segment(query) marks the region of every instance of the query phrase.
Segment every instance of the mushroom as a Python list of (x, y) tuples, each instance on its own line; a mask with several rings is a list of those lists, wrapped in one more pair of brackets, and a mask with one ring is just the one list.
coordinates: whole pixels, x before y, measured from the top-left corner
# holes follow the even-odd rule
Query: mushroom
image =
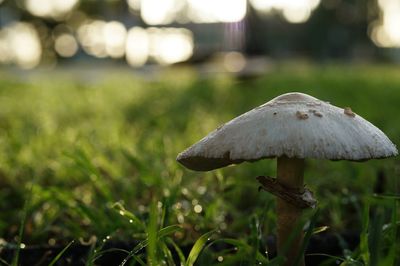
[[(283, 249), (300, 220), (303, 207), (314, 207), (316, 203), (310, 191), (304, 187), (303, 181), (304, 169), (304, 160), (307, 158), (337, 160), (363, 161), (375, 158), (383, 158), (398, 155), (396, 147), (383, 132), (348, 108), (343, 109), (303, 93), (294, 92), (281, 95), (262, 105), (247, 112), (219, 127), (198, 142), (182, 152), (177, 157), (177, 161), (190, 169), (198, 171), (207, 171), (246, 161), (251, 162), (266, 158), (277, 158), (277, 178), (263, 177), (257, 177), (263, 188), (277, 195), (277, 242), (278, 254), (286, 258), (286, 265), (292, 265), (293, 261), (299, 253), (303, 240), (303, 232), (291, 239), (288, 248)], [(299, 265), (304, 265), (304, 259)]]

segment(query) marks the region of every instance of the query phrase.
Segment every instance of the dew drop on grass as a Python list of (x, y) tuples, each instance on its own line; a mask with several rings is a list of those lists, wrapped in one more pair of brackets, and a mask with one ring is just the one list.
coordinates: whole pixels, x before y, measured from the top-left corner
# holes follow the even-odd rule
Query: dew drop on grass
[(54, 238), (50, 238), (48, 241), (48, 243), (50, 246), (54, 246), (56, 244), (56, 240)]
[(109, 240), (111, 238), (108, 234), (108, 236), (106, 236), (106, 239)]
[(23, 243), (21, 243), (20, 246), (21, 249), (23, 249), (27, 246)]
[(223, 256), (218, 256), (217, 260), (220, 262), (222, 262), (224, 260)]
[(199, 186), (197, 190), (197, 192), (201, 195), (202, 195), (206, 192), (207, 188), (204, 186)]
[(170, 195), (171, 194), (169, 189), (164, 189), (163, 192), (165, 197), (169, 197)]
[(189, 194), (189, 190), (186, 188), (182, 188), (181, 191), (183, 195), (185, 195)]
[(125, 215), (125, 212), (122, 210), (121, 211), (120, 209), (119, 214), (123, 216)]
[(144, 205), (140, 205), (139, 204), (138, 209), (140, 212), (144, 212), (146, 209), (146, 208)]
[(182, 223), (180, 224), (184, 223), (184, 216), (182, 214), (178, 214), (177, 217), (178, 223)]
[(133, 223), (133, 220), (131, 219), (130, 218), (129, 223)]
[(227, 224), (225, 223), (221, 223), (220, 226), (221, 231), (222, 230), (226, 230), (227, 228)]
[(194, 206), (194, 209), (195, 213), (201, 213), (202, 211), (202, 206), (198, 204)]

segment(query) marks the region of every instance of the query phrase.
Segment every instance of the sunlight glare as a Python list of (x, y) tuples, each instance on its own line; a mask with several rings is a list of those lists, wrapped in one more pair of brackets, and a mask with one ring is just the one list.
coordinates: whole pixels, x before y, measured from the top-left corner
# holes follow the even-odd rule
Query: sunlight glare
[(291, 23), (302, 23), (306, 22), (309, 18), (311, 14), (311, 10), (308, 8), (303, 6), (299, 6), (299, 7), (283, 9), (283, 15), (286, 20)]
[(370, 36), (373, 41), (377, 46), (382, 47), (400, 47), (400, 2), (396, 0), (379, 0), (378, 4), (381, 11), (381, 16), (379, 20), (372, 23), (372, 30)]
[(12, 56), (10, 51), (10, 48), (6, 39), (5, 34), (0, 31), (0, 64), (7, 64), (12, 62)]
[(32, 14), (36, 16), (43, 17), (59, 18), (64, 16), (70, 12), (77, 4), (79, 0), (25, 0), (25, 8)]
[(140, 10), (141, 2), (141, 0), (127, 0), (127, 3), (130, 9), (131, 8), (133, 10), (138, 11), (136, 10)]
[(166, 65), (186, 61), (191, 57), (193, 53), (193, 39), (192, 32), (186, 29), (170, 28), (160, 29), (149, 29), (151, 43), (150, 44), (150, 54), (158, 63)]
[(83, 50), (87, 53), (96, 57), (103, 58), (107, 56), (104, 39), (103, 38), (103, 29), (107, 22), (99, 20), (92, 21), (86, 22), (79, 27), (77, 32), (79, 41), (82, 45)]
[(176, 8), (180, 1), (181, 0), (142, 0), (140, 5), (141, 9), (141, 16), (144, 21), (149, 25), (155, 25), (168, 24), (174, 21), (176, 14)]
[(0, 62), (9, 63), (15, 63), (20, 67), (25, 69), (29, 69), (37, 66), (40, 62), (42, 51), (42, 49), (38, 33), (34, 27), (27, 23), (19, 22), (6, 27), (0, 31)]
[(224, 57), (223, 63), (226, 70), (230, 72), (240, 72), (246, 65), (246, 60), (243, 54), (238, 52), (232, 51), (233, 52), (228, 52)]
[(113, 21), (107, 22), (100, 20), (96, 20), (84, 22), (78, 29), (78, 38), (85, 52), (96, 57), (103, 58), (108, 56), (114, 58), (119, 58), (124, 56), (125, 50), (125, 46), (127, 31), (125, 27), (121, 22)]
[(172, 64), (188, 60), (193, 55), (193, 35), (191, 31), (183, 28), (151, 28), (145, 29), (138, 27), (133, 27), (128, 32), (126, 44), (126, 59), (129, 65), (136, 67), (144, 65), (149, 59), (153, 59), (158, 63), (164, 65)]
[(66, 33), (64, 33), (56, 37), (55, 41), (54, 48), (57, 53), (58, 54), (63, 57), (71, 57), (75, 55), (77, 53), (78, 49), (78, 45), (76, 40), (72, 34)]
[(247, 4), (247, 0), (161, 0), (127, 0), (129, 7), (133, 10), (140, 10), (142, 19), (149, 25), (162, 25), (169, 24), (175, 21), (182, 23), (189, 21), (196, 23), (213, 23), (220, 22), (224, 23), (237, 22), (242, 20), (246, 14)]
[(317, 8), (320, 3), (320, 0), (298, 0), (294, 1), (290, 0), (250, 0), (253, 7), (261, 13), (268, 14), (274, 11), (281, 13), (286, 20), (291, 23), (303, 23), (307, 21), (311, 15), (312, 11)]
[(228, 22), (235, 22), (239, 21), (243, 19), (246, 13), (246, 0), (187, 0), (189, 7), (189, 16), (193, 22), (198, 23)]
[(133, 27), (128, 31), (126, 43), (126, 59), (129, 65), (134, 67), (138, 67), (144, 65), (148, 59), (149, 55), (149, 38), (147, 32), (143, 28), (137, 27)]
[(113, 58), (120, 58), (124, 56), (125, 50), (125, 43), (127, 32), (127, 31), (124, 25), (120, 22), (115, 21), (111, 21), (106, 24), (103, 31), (105, 42), (106, 51), (109, 56)]

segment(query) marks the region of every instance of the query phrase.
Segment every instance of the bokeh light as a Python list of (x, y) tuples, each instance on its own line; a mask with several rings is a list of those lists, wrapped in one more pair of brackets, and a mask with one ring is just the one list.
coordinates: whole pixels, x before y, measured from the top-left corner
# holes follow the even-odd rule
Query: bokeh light
[(224, 68), (229, 72), (238, 72), (242, 70), (246, 65), (246, 60), (243, 54), (235, 51), (232, 51), (225, 54), (223, 62), (224, 66)]
[(55, 50), (60, 56), (65, 57), (71, 57), (75, 55), (77, 53), (78, 49), (78, 44), (75, 38), (72, 34), (64, 33), (56, 37), (54, 45)]
[(125, 43), (127, 32), (126, 28), (125, 27), (121, 22), (116, 21), (112, 21), (107, 23), (104, 27), (103, 32), (106, 50), (107, 53), (110, 57), (115, 58), (119, 58), (124, 56), (125, 50)]
[(311, 15), (313, 10), (317, 8), (320, 3), (320, 0), (298, 0), (294, 1), (290, 0), (249, 0), (254, 8), (263, 14), (269, 14), (273, 12), (281, 13), (286, 20), (291, 23), (303, 23), (307, 21)]
[(172, 64), (188, 60), (193, 55), (193, 35), (191, 31), (181, 28), (155, 28), (153, 27), (146, 29), (135, 27), (129, 30), (126, 45), (126, 59), (129, 64), (136, 67), (145, 64), (150, 59), (152, 59), (158, 63), (165, 65)]
[(136, 11), (140, 10), (141, 2), (140, 0), (127, 0), (127, 3), (130, 9), (134, 11)]
[(146, 30), (142, 28), (138, 27), (132, 27), (128, 32), (126, 44), (126, 59), (129, 65), (134, 67), (138, 67), (144, 65), (148, 59), (149, 55), (149, 38)]
[(107, 57), (118, 58), (123, 57), (125, 52), (125, 43), (127, 32), (126, 27), (120, 22), (114, 21), (106, 22), (101, 20), (85, 21), (78, 29), (78, 38), (85, 52), (96, 57), (101, 58)]
[(381, 12), (381, 15), (379, 20), (372, 23), (371, 28), (370, 36), (373, 41), (377, 46), (382, 47), (400, 47), (400, 2), (396, 0), (378, 0), (378, 4)]
[(106, 52), (105, 43), (103, 32), (106, 22), (101, 20), (95, 20), (91, 21), (87, 21), (80, 26), (77, 31), (78, 35), (78, 39), (82, 46), (83, 50), (87, 53), (91, 55), (99, 58), (103, 58), (107, 56)]
[(132, 10), (140, 10), (141, 17), (146, 24), (151, 25), (165, 25), (174, 22), (214, 23), (219, 22), (236, 22), (242, 20), (246, 14), (247, 4), (247, 0), (165, 0), (161, 1), (157, 0), (128, 0), (127, 2)]
[(150, 28), (148, 31), (150, 39), (150, 54), (158, 63), (166, 65), (180, 62), (185, 61), (191, 57), (193, 52), (193, 37), (191, 31), (181, 28), (165, 28), (161, 29), (157, 28)]
[(13, 63), (24, 69), (29, 69), (37, 66), (40, 62), (42, 51), (41, 45), (40, 41), (39, 36), (36, 30), (31, 24), (20, 22), (9, 25), (0, 31), (0, 62), (5, 63)]
[(179, 9), (177, 7), (180, 1), (178, 0), (165, 0), (161, 1), (157, 0), (142, 0), (140, 7), (141, 11), (141, 15), (144, 21), (149, 25), (153, 25), (168, 24), (173, 22), (175, 18), (176, 13)]
[(188, 14), (192, 21), (198, 23), (228, 22), (235, 22), (239, 21), (243, 19), (246, 13), (246, 0), (188, 0), (188, 5), (189, 7)]
[(78, 4), (78, 0), (25, 0), (25, 8), (33, 15), (40, 17), (49, 17), (57, 19), (62, 17), (66, 15), (73, 10), (76, 5)]

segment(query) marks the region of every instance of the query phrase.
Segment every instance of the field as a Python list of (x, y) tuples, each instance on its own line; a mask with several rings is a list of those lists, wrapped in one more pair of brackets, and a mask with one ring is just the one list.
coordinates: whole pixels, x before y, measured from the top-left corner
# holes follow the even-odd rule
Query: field
[[(255, 177), (261, 175), (275, 176), (275, 160), (264, 160), (207, 172), (196, 172), (185, 169), (175, 161), (177, 154), (223, 123), (285, 92), (296, 91), (307, 93), (341, 107), (347, 106), (381, 129), (395, 143), (400, 144), (400, 81), (399, 68), (394, 66), (279, 64), (273, 66), (262, 78), (242, 79), (223, 74), (204, 78), (191, 68), (175, 67), (146, 76), (123, 69), (101, 69), (99, 73), (79, 70), (23, 72), (0, 71), (0, 244), (14, 252), (11, 259), (3, 256), (0, 263), (17, 265), (25, 248), (36, 245), (61, 246), (84, 244), (91, 247), (83, 263), (94, 266), (105, 250), (129, 257), (129, 265), (172, 265), (178, 261), (182, 265), (252, 265), (278, 265), (280, 260), (266, 253), (267, 239), (275, 233), (275, 202), (273, 196), (259, 189)], [(327, 265), (400, 265), (400, 241), (400, 162), (398, 158), (362, 162), (307, 160), (305, 180), (319, 202), (318, 211), (308, 210), (305, 215), (307, 233), (335, 235), (341, 244), (341, 255), (324, 256)], [(349, 248), (341, 236), (347, 232), (355, 232), (360, 239), (355, 248)], [(132, 243), (127, 249), (103, 249), (105, 243)], [(68, 252), (68, 248), (52, 260), (61, 264)]]

